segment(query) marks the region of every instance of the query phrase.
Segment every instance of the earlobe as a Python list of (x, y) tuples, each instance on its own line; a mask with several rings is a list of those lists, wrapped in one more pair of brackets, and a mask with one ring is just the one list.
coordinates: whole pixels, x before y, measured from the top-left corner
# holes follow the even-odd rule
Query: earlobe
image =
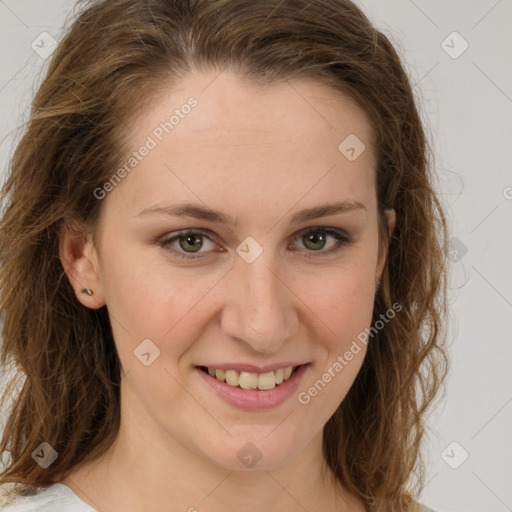
[(98, 262), (96, 250), (91, 235), (84, 235), (84, 231), (73, 227), (68, 223), (61, 226), (59, 234), (59, 255), (61, 263), (78, 300), (85, 306), (92, 309), (96, 309), (101, 307), (106, 304), (104, 298), (98, 271)]
[(396, 223), (396, 211), (392, 208), (390, 208), (385, 210), (386, 218), (387, 216), (387, 221), (389, 236), (390, 237), (392, 236)]

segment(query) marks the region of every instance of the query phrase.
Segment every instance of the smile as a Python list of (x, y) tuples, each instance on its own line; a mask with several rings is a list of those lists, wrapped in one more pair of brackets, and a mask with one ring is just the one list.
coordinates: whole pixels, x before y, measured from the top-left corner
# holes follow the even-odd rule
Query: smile
[(252, 410), (261, 410), (276, 407), (290, 399), (295, 393), (305, 373), (310, 371), (311, 363), (290, 366), (269, 368), (259, 368), (249, 365), (240, 365), (238, 369), (230, 368), (231, 364), (226, 365), (222, 369), (206, 366), (195, 366), (196, 374), (206, 387), (225, 402), (239, 409)]
[(201, 370), (208, 373), (212, 377), (231, 386), (247, 390), (254, 390), (258, 389), (263, 391), (273, 389), (289, 379), (299, 366), (294, 367), (290, 366), (288, 367), (280, 368), (274, 371), (270, 371), (263, 373), (257, 373), (232, 369), (223, 370), (210, 367), (200, 367)]

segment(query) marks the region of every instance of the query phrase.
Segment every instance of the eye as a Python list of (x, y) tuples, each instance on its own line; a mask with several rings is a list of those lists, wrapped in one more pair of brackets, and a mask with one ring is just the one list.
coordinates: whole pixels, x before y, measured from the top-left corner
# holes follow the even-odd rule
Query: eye
[[(337, 252), (347, 245), (353, 242), (352, 238), (343, 231), (330, 228), (320, 227), (312, 227), (302, 231), (298, 236), (300, 240), (308, 250), (307, 253), (318, 252), (318, 255), (312, 254), (308, 254), (307, 257), (314, 257), (328, 255)], [(326, 250), (325, 248), (328, 238), (334, 239), (334, 242)]]
[[(215, 245), (207, 233), (199, 230), (186, 230), (166, 239), (163, 239), (159, 244), (163, 247), (172, 246), (178, 257), (186, 259), (192, 259), (202, 257), (200, 251), (203, 247), (205, 237), (213, 246)], [(175, 244), (177, 241), (179, 248), (176, 248)], [(198, 253), (197, 257), (194, 253)]]
[[(328, 255), (340, 251), (345, 246), (353, 242), (352, 238), (343, 231), (330, 228), (318, 227), (312, 227), (300, 232), (294, 237), (303, 243), (306, 249), (306, 253), (319, 253), (317, 254), (308, 254), (307, 257), (319, 257)], [(209, 243), (212, 250), (217, 245), (211, 239), (207, 230), (193, 230), (189, 229), (177, 233), (158, 242), (161, 247), (171, 248), (177, 257), (185, 259), (193, 259), (203, 257), (211, 251), (201, 251), (205, 246), (205, 240), (207, 241), (206, 250)], [(325, 250), (326, 244), (329, 237), (335, 241)], [(223, 248), (216, 251), (219, 252), (224, 252)]]

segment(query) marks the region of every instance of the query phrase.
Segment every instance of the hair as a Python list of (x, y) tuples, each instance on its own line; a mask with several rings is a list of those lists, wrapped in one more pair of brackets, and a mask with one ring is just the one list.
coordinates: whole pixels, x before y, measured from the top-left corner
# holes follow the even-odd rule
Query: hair
[[(33, 99), (29, 120), (14, 151), (1, 196), (5, 206), (0, 223), (0, 301), (3, 343), (0, 364), (16, 368), (3, 392), (3, 403), (11, 401), (0, 448), (9, 459), (0, 475), (0, 482), (18, 482), (42, 488), (65, 477), (76, 464), (96, 459), (107, 450), (116, 437), (120, 423), (120, 367), (106, 307), (88, 309), (78, 301), (59, 260), (59, 231), (65, 224), (93, 234), (100, 218), (102, 202), (93, 195), (123, 162), (131, 123), (162, 93), (196, 70), (232, 70), (247, 83), (262, 87), (295, 79), (312, 79), (350, 97), (367, 115), (375, 132), (376, 188), (379, 216), (379, 243), (388, 247), (388, 256), (374, 303), (373, 322), (398, 302), (402, 309), (369, 341), (364, 362), (349, 392), (324, 427), (323, 456), (338, 483), (362, 500), (369, 511), (407, 511), (424, 486), (425, 466), (420, 446), (426, 430), (426, 412), (438, 396), (449, 368), (443, 326), (446, 315), (446, 219), (435, 189), (431, 150), (407, 73), (389, 39), (372, 25), (366, 15), (349, 0), (188, 0), (101, 0), (84, 4), (50, 59), (46, 74)], [(45, 470), (30, 455), (43, 440), (58, 452), (58, 458)], [(389, 237), (384, 212), (385, 208), (395, 208), (398, 223)]]

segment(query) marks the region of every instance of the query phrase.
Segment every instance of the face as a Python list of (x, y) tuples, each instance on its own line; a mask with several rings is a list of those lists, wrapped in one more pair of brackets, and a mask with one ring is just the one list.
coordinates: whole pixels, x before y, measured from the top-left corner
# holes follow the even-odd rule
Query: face
[[(77, 294), (88, 308), (107, 304), (122, 369), (122, 410), (126, 421), (138, 421), (142, 431), (157, 433), (163, 443), (177, 443), (194, 454), (226, 468), (275, 468), (295, 458), (311, 441), (321, 439), (322, 427), (344, 399), (362, 364), (366, 350), (364, 343), (349, 361), (344, 356), (371, 321), (376, 282), (382, 270), (385, 254), (379, 253), (374, 154), (371, 127), (365, 115), (350, 99), (313, 81), (283, 82), (262, 92), (243, 83), (232, 73), (204, 73), (191, 75), (163, 96), (135, 123), (128, 143), (138, 154), (136, 164), (118, 184), (107, 186), (95, 246), (89, 240), (85, 253), (93, 271), (80, 277), (96, 293), (93, 297)], [(178, 109), (172, 126), (163, 124)]]

